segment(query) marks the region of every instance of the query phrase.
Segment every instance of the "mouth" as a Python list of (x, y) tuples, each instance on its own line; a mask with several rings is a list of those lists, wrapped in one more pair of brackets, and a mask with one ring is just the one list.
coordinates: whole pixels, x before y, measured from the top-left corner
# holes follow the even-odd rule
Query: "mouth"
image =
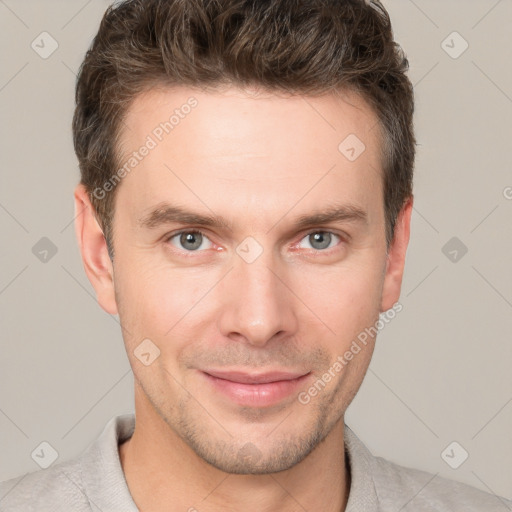
[(242, 406), (267, 407), (278, 404), (291, 395), (295, 395), (307, 379), (311, 372), (281, 371), (281, 370), (256, 373), (239, 371), (233, 371), (209, 369), (200, 372), (212, 388), (236, 404)]

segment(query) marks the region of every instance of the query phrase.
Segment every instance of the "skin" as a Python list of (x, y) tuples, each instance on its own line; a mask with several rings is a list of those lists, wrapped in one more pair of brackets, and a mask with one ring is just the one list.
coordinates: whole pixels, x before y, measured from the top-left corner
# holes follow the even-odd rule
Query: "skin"
[[(393, 242), (386, 248), (380, 153), (381, 141), (376, 116), (361, 98), (350, 92), (312, 97), (295, 97), (231, 88), (212, 92), (177, 88), (150, 91), (136, 98), (128, 111), (121, 137), (124, 160), (143, 143), (149, 133), (192, 95), (199, 103), (118, 185), (114, 221), (114, 262), (109, 259), (105, 240), (83, 186), (76, 187), (76, 231), (86, 272), (104, 311), (119, 315), (126, 349), (135, 378), (136, 429), (132, 438), (120, 446), (120, 459), (133, 500), (141, 510), (164, 511), (171, 502), (174, 510), (231, 511), (345, 510), (351, 478), (344, 456), (344, 414), (359, 388), (371, 360), (374, 338), (305, 406), (297, 400), (297, 391), (307, 391), (350, 346), (356, 337), (399, 299), (411, 218), (412, 197), (406, 202), (397, 220)], [(270, 405), (240, 405), (218, 391), (202, 372), (215, 367), (254, 372), (288, 369), (306, 375), (296, 392)], [(200, 214), (222, 216), (228, 225), (206, 227), (184, 222), (163, 223), (151, 228), (141, 226), (141, 220), (164, 201)], [(297, 228), (297, 218), (322, 211), (334, 205), (353, 205), (366, 212), (366, 221), (344, 219)], [(348, 134), (356, 134), (367, 148), (353, 163), (337, 149)], [(148, 367), (135, 357), (134, 349), (148, 337), (161, 353)], [(246, 262), (235, 250), (246, 237), (253, 237), (264, 251), (251, 263)], [(195, 250), (174, 235), (180, 229), (199, 230), (204, 236)], [(310, 235), (324, 232), (324, 247)]]

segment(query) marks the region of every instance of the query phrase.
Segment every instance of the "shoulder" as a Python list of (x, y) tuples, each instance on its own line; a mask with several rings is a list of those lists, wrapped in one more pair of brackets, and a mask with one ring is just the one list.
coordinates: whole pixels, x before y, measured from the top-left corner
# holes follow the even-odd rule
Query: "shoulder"
[(137, 510), (125, 481), (118, 453), (118, 444), (129, 438), (134, 431), (135, 419), (133, 414), (113, 417), (104, 428), (100, 436), (78, 457), (53, 465), (49, 468), (37, 471), (0, 483), (0, 511), (7, 512), (88, 512), (92, 510), (122, 510), (126, 512)]
[(468, 485), (427, 472), (399, 465), (380, 457), (373, 457), (371, 465), (376, 492), (383, 511), (400, 509), (404, 512), (415, 512), (435, 510), (439, 512), (458, 512), (462, 510), (466, 512), (501, 512), (512, 511), (512, 501), (480, 490)]
[(512, 501), (496, 495), (482, 491), (471, 486), (424, 471), (403, 466), (372, 454), (364, 444), (349, 427), (345, 424), (345, 449), (351, 476), (351, 484), (347, 511), (374, 510), (381, 512), (432, 512), (512, 512)]
[(75, 459), (70, 461), (63, 462), (46, 469), (35, 471), (0, 483), (0, 509), (4, 512), (61, 512), (72, 510), (78, 512), (90, 511), (91, 507), (83, 489), (81, 474), (80, 459)]

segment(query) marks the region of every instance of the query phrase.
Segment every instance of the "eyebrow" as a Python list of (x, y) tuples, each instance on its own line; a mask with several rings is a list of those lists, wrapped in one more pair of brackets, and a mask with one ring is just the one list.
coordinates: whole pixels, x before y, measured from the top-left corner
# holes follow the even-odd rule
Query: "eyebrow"
[(201, 214), (189, 211), (183, 208), (165, 203), (161, 203), (147, 214), (139, 220), (139, 224), (142, 228), (153, 229), (162, 225), (173, 223), (192, 224), (208, 227), (227, 228), (231, 229), (229, 223), (220, 216)]
[[(190, 224), (206, 227), (225, 228), (232, 230), (232, 224), (223, 217), (218, 215), (201, 214), (187, 210), (183, 208), (166, 203), (161, 203), (147, 214), (139, 219), (139, 226), (148, 229), (154, 229), (161, 226), (173, 223)], [(331, 206), (324, 210), (300, 216), (295, 220), (294, 225), (296, 228), (301, 229), (312, 226), (332, 222), (344, 222), (368, 224), (368, 215), (366, 211), (358, 206), (353, 204), (344, 204)]]
[(346, 204), (342, 205), (336, 205), (319, 212), (301, 216), (299, 216), (294, 225), (300, 229), (315, 225), (324, 224), (338, 221), (356, 223), (368, 224), (368, 215), (365, 210), (356, 205), (350, 204)]

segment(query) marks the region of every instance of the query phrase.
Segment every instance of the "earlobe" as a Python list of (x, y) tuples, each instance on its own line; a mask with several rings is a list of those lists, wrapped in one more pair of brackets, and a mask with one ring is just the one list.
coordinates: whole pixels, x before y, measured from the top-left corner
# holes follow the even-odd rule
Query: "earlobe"
[(105, 311), (113, 315), (118, 313), (115, 295), (113, 272), (113, 266), (108, 253), (107, 243), (95, 215), (94, 209), (84, 186), (80, 183), (76, 188), (74, 193), (75, 209), (75, 230), (85, 270), (89, 280), (95, 290), (98, 302)]
[(394, 236), (389, 248), (386, 265), (380, 311), (383, 312), (389, 309), (399, 300), (403, 275), (405, 264), (406, 251), (408, 246), (410, 234), (410, 226), (413, 203), (412, 195), (404, 204), (397, 218), (395, 225)]

